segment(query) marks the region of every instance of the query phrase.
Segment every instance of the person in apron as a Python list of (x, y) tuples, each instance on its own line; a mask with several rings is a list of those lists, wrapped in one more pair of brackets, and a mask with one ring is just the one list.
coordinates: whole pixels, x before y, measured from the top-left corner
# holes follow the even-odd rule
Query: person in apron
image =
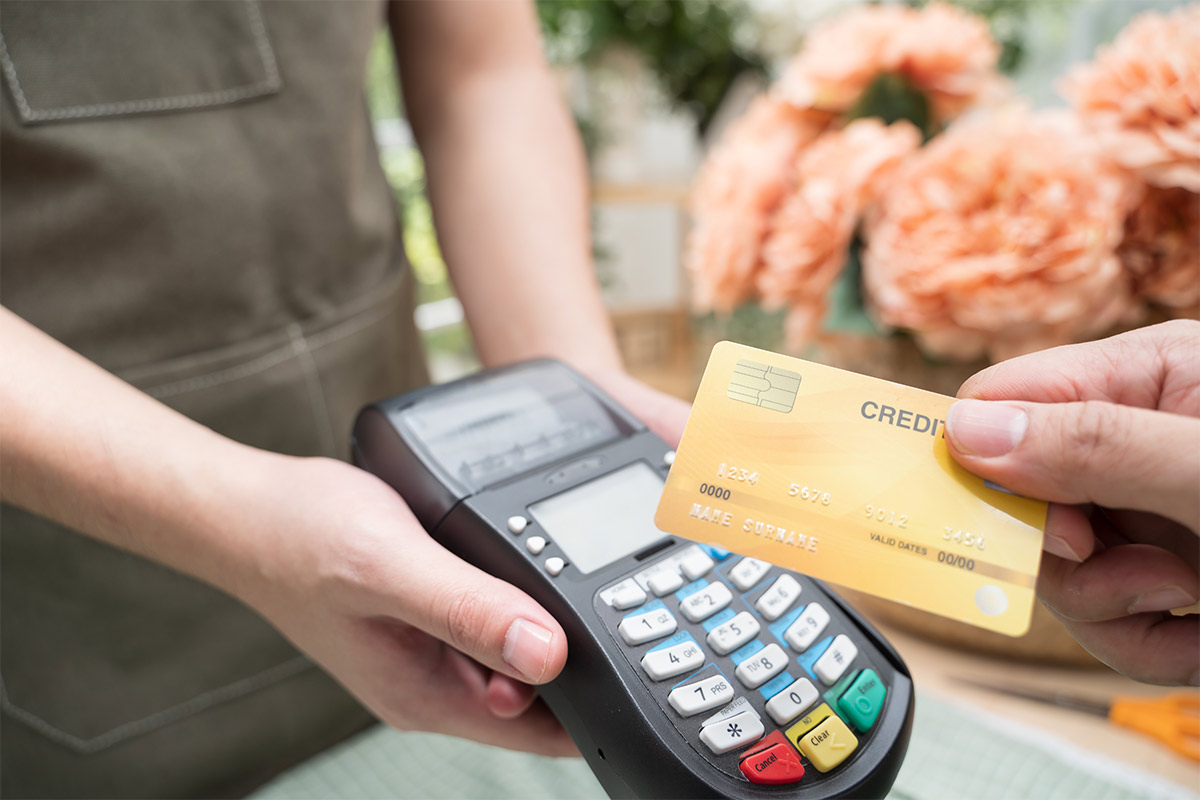
[(366, 53), (385, 18), (396, 43), (410, 118), (425, 155), (442, 244), (485, 365), (549, 354), (569, 360), (676, 441), (687, 410), (623, 374), (588, 261), (586, 197), (580, 148), (540, 55), (534, 13), (524, 4), (193, 2), (6, 2), (0, 10), (0, 215), (3, 219), (0, 330), (0, 701), (0, 794), (7, 796), (235, 796), (380, 718), (399, 727), (445, 732), (537, 752), (567, 754), (573, 746), (527, 684), (553, 679), (567, 655), (562, 628), (526, 595), (456, 560), (426, 537), (399, 498), (379, 481), (343, 463), (353, 414), (364, 404), (427, 381), (412, 318), (413, 291), (393, 199), (378, 163), (363, 91)]

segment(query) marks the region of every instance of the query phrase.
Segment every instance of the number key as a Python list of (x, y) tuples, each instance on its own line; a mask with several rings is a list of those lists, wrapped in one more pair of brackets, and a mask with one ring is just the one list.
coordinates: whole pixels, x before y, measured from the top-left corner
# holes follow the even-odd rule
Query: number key
[(688, 717), (725, 704), (733, 697), (733, 687), (723, 675), (717, 675), (700, 681), (675, 688), (668, 696), (669, 703), (681, 716)]
[(680, 601), (679, 608), (682, 614), (691, 622), (698, 622), (714, 614), (728, 606), (732, 599), (732, 595), (726, 584), (719, 582), (714, 582), (699, 591), (692, 594)]
[(740, 591), (747, 591), (759, 582), (772, 567), (769, 563), (758, 559), (747, 557), (738, 562), (728, 573), (729, 578)]
[(677, 627), (677, 622), (674, 616), (667, 610), (661, 608), (624, 618), (618, 625), (618, 630), (624, 640), (630, 645), (637, 645), (666, 636), (674, 632)]
[(830, 621), (830, 614), (818, 603), (811, 603), (802, 610), (799, 618), (785, 631), (784, 637), (788, 644), (798, 652), (804, 652), (823, 633)]
[(719, 655), (726, 655), (754, 638), (760, 630), (760, 623), (748, 612), (741, 612), (727, 622), (713, 629), (707, 636), (706, 640), (710, 647)]
[(777, 578), (773, 585), (755, 601), (755, 608), (769, 621), (775, 620), (787, 610), (801, 593), (801, 587), (798, 581), (790, 575), (785, 574)]
[(689, 640), (678, 644), (646, 653), (641, 660), (642, 667), (653, 680), (658, 681), (688, 672), (701, 666), (705, 659), (703, 652), (696, 642)]
[(781, 672), (787, 667), (789, 660), (780, 646), (773, 643), (756, 652), (736, 667), (735, 673), (739, 680), (748, 688), (754, 689)]
[(815, 702), (819, 696), (819, 692), (810, 680), (801, 678), (773, 697), (766, 704), (766, 710), (778, 725), (784, 725), (798, 716)]

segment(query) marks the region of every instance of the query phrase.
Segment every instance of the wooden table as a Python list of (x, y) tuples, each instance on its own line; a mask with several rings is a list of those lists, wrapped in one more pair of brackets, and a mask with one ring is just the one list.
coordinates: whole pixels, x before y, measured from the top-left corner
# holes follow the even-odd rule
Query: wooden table
[(896, 648), (909, 667), (918, 690), (935, 693), (943, 700), (972, 706), (1013, 721), (1015, 730), (1023, 726), (1040, 729), (1100, 757), (1128, 764), (1200, 793), (1200, 764), (1183, 757), (1143, 735), (1117, 727), (1098, 717), (1053, 706), (1000, 695), (954, 682), (953, 677), (963, 677), (999, 685), (1070, 692), (1102, 701), (1116, 694), (1152, 696), (1171, 689), (1138, 683), (1106, 668), (1080, 669), (1058, 668), (1003, 660), (934, 643), (881, 622), (877, 627)]

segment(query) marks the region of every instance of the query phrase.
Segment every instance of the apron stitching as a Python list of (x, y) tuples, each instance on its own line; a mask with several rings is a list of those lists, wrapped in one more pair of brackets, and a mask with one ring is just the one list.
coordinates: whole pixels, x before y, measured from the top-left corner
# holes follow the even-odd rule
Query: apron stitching
[(321, 437), (325, 452), (331, 455), (337, 452), (332, 424), (319, 375), (319, 369), (312, 355), (311, 349), (298, 324), (294, 323), (288, 327), (288, 333), (292, 341), (292, 345), (303, 371), (311, 408), (314, 414)]
[[(160, 399), (212, 387), (237, 380), (257, 374), (296, 357), (297, 352), (293, 343), (284, 346), (245, 363), (205, 374), (144, 389), (150, 396)], [(307, 339), (309, 350), (318, 350), (327, 345), (354, 334), (365, 328), (377, 323), (395, 311), (390, 307), (365, 316), (345, 321)]]
[(3, 66), (4, 73), (8, 79), (19, 109), (23, 118), (31, 119), (33, 112), (28, 103), (17, 76), (15, 66), (10, 57), (2, 32), (0, 32), (0, 62)]
[(273, 351), (253, 360), (231, 368), (166, 384), (146, 390), (147, 394), (160, 399), (238, 380), (264, 371), (272, 367), (289, 360), (295, 356), (292, 345)]
[(390, 305), (359, 318), (344, 321), (326, 330), (307, 337), (310, 349), (318, 350), (329, 344), (377, 323), (395, 313), (395, 308)]
[(282, 83), (276, 58), (267, 35), (259, 0), (247, 0), (247, 12), (249, 16), (257, 47), (267, 73), (265, 81), (267, 85), (279, 88)]
[(0, 677), (0, 703), (5, 713), (46, 737), (77, 752), (91, 754), (224, 703), (252, 693), (269, 685), (279, 682), (316, 667), (306, 656), (298, 656), (259, 673), (209, 691), (145, 717), (122, 724), (96, 737), (83, 738), (62, 730), (46, 720), (12, 702)]
[(22, 118), (28, 121), (45, 121), (96, 116), (108, 116), (142, 112), (184, 109), (228, 103), (264, 94), (281, 88), (282, 83), (274, 53), (266, 34), (265, 26), (257, 0), (246, 0), (245, 4), (256, 46), (266, 75), (263, 80), (251, 84), (214, 91), (136, 100), (41, 109), (32, 110), (19, 83), (15, 66), (0, 34), (0, 61), (12, 87)]

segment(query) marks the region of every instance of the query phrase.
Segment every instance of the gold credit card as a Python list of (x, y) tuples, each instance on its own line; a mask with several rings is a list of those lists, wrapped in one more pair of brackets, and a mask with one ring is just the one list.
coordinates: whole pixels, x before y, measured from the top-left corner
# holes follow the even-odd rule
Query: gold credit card
[(947, 453), (943, 421), (954, 398), (724, 341), (713, 350), (656, 514), (656, 524), (664, 531), (767, 561), (821, 579), (1011, 636), (1024, 635), (1030, 624), (1047, 504), (1013, 494), (966, 471)]

